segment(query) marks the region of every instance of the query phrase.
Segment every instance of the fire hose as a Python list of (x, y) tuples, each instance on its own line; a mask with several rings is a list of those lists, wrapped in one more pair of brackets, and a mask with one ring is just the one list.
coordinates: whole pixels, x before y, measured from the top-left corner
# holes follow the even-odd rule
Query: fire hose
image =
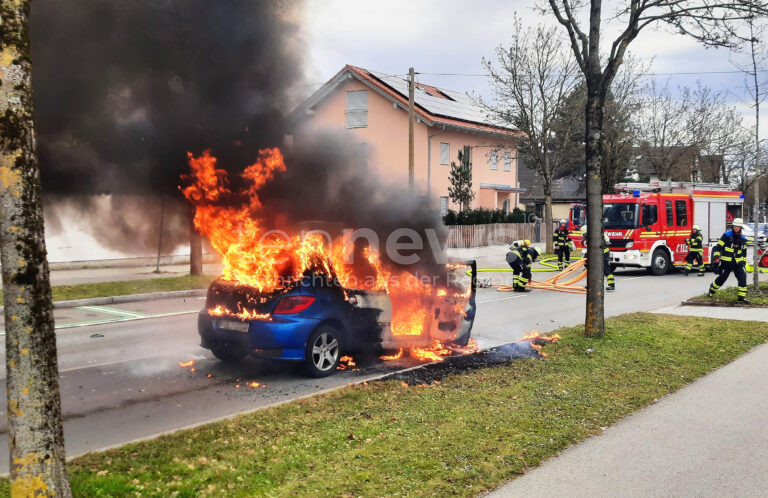
[[(582, 286), (574, 284), (586, 278), (586, 271), (582, 271), (585, 265), (585, 260), (581, 258), (576, 258), (576, 262), (571, 264), (565, 269), (550, 277), (543, 281), (531, 280), (528, 285), (532, 289), (552, 290), (562, 292), (580, 294), (586, 294), (586, 289)], [(558, 270), (557, 266), (548, 262), (556, 259), (556, 257), (548, 257), (538, 262), (550, 268), (535, 268), (530, 271), (545, 271), (549, 272)], [(501, 292), (509, 292), (514, 290), (514, 286), (507, 284), (492, 284)], [(507, 272), (514, 271), (510, 268), (502, 268), (498, 269), (478, 269), (477, 272)]]

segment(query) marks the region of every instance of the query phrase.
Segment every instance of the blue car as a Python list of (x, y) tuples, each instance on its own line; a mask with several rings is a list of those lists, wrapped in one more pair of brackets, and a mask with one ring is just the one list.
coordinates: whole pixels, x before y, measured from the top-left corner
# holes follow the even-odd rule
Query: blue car
[(314, 377), (324, 377), (335, 373), (341, 356), (360, 351), (385, 352), (406, 346), (431, 344), (434, 338), (445, 344), (467, 345), (475, 315), (476, 266), (474, 261), (465, 261), (453, 266), (464, 279), (452, 288), (462, 288), (462, 293), (425, 298), (425, 306), (431, 308), (423, 335), (406, 337), (393, 335), (390, 329), (392, 308), (388, 295), (383, 292), (344, 288), (326, 278), (308, 275), (294, 285), (266, 295), (258, 292), (255, 288), (220, 279), (209, 286), (205, 308), (198, 315), (198, 330), (201, 337), (201, 346), (209, 350), (220, 360), (229, 363), (237, 362), (248, 356), (267, 359), (303, 362), (307, 374)]

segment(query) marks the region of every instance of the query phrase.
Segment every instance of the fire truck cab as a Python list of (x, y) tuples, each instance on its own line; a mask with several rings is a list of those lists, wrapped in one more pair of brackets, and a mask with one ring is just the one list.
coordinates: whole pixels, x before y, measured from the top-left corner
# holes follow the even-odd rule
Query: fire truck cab
[[(664, 275), (674, 266), (683, 266), (688, 249), (685, 239), (689, 237), (694, 224), (700, 225), (704, 243), (703, 253), (704, 263), (709, 264), (712, 249), (734, 218), (742, 215), (743, 196), (741, 192), (731, 190), (727, 185), (678, 182), (656, 182), (648, 183), (625, 183), (616, 185), (617, 194), (603, 196), (603, 216), (604, 230), (610, 240), (610, 258), (612, 267), (632, 267), (647, 268), (655, 275)], [(573, 205), (571, 209), (572, 238), (578, 247), (585, 247), (576, 227), (583, 225), (586, 219), (584, 205)]]

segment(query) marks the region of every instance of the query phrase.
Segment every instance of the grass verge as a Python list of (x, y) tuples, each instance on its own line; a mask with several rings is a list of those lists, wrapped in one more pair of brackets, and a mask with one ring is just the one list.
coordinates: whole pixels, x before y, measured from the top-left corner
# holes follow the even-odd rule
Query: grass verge
[[(52, 290), (53, 301), (58, 301), (134, 294), (195, 289), (207, 288), (210, 282), (218, 277), (209, 275), (185, 275), (177, 277), (163, 277), (138, 280), (54, 286)], [(0, 303), (2, 303), (2, 293), (0, 289)]]
[[(518, 360), (506, 366), (487, 368), (448, 377), (431, 386), (406, 387), (396, 380), (356, 386), (149, 441), (75, 459), (69, 467), (76, 496), (145, 494), (165, 496), (340, 495), (473, 495), (496, 486), (610, 424), (741, 355), (768, 338), (768, 324), (740, 322), (739, 328), (721, 320), (648, 314), (632, 314), (608, 320), (605, 338), (583, 338), (583, 327), (563, 328), (561, 342), (545, 347), (550, 356), (547, 360)], [(7, 480), (2, 482), (0, 493), (8, 490)]]
[[(691, 299), (691, 301), (704, 302), (731, 303), (736, 303), (738, 295), (736, 287), (721, 288), (711, 299), (707, 294), (703, 294)], [(768, 282), (760, 282), (760, 290), (756, 292), (752, 287), (751, 275), (749, 275), (748, 284), (747, 300), (753, 305), (768, 307)]]

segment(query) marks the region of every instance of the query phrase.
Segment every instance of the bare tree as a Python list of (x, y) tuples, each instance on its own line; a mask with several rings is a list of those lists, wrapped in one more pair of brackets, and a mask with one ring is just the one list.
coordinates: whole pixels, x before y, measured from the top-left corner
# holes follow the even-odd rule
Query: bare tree
[[(630, 44), (646, 27), (665, 24), (682, 34), (692, 37), (708, 45), (731, 46), (739, 41), (736, 24), (751, 17), (768, 15), (768, 2), (760, 0), (629, 0), (620, 2), (613, 19), (621, 25), (619, 33), (611, 43), (607, 55), (601, 49), (603, 22), (603, 0), (547, 0), (548, 7), (567, 32), (578, 64), (585, 77), (587, 86), (585, 151), (587, 167), (588, 240), (587, 285), (585, 332), (588, 336), (602, 336), (604, 332), (604, 304), (602, 254), (603, 247), (602, 234), (601, 160), (605, 99)], [(586, 9), (588, 29), (583, 31), (582, 13)]]
[(29, 1), (1, 0), (0, 5), (0, 76), (3, 80), (0, 89), (0, 240), (6, 339), (7, 400), (10, 460), (11, 494), (15, 496), (71, 496), (66, 469), (61, 415), (56, 348), (49, 274), (44, 237), (40, 180), (34, 136), (29, 29)]
[[(745, 72), (748, 76), (745, 81), (745, 100), (755, 107), (755, 121), (752, 150), (754, 155), (753, 164), (755, 169), (754, 173), (756, 177), (753, 183), (754, 193), (754, 220), (756, 224), (756, 230), (761, 218), (761, 211), (760, 178), (764, 173), (763, 169), (759, 167), (761, 163), (761, 148), (759, 135), (760, 125), (760, 105), (768, 95), (768, 81), (759, 75), (760, 68), (768, 59), (768, 44), (765, 39), (766, 29), (765, 19), (757, 19), (750, 17), (746, 22), (749, 35), (745, 50), (747, 63), (734, 62), (735, 66)], [(759, 291), (758, 246), (758, 237), (755, 235), (753, 250), (753, 287), (755, 291)]]
[(553, 125), (568, 97), (580, 81), (580, 75), (575, 61), (557, 29), (539, 25), (524, 30), (521, 19), (516, 17), (513, 26), (512, 40), (509, 47), (499, 46), (496, 51), (496, 62), (486, 59), (482, 61), (495, 94), (494, 102), (488, 103), (479, 98), (479, 102), (493, 119), (512, 125), (527, 134), (528, 138), (520, 150), (531, 158), (530, 167), (536, 171), (541, 178), (545, 201), (544, 220), (546, 231), (546, 246), (548, 253), (553, 251), (552, 192), (553, 181), (563, 164), (561, 150), (565, 147), (556, 143)]

